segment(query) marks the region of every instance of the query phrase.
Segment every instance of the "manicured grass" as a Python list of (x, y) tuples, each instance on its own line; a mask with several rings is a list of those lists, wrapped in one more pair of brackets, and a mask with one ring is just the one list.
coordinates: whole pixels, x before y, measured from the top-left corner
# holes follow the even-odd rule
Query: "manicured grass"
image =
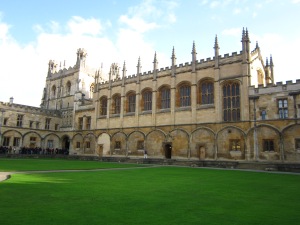
[(0, 209), (1, 213), (0, 224), (26, 224), (35, 225), (62, 224), (66, 225), (89, 224), (126, 224), (130, 225), (137, 224), (141, 225), (152, 224), (166, 225), (185, 224), (252, 224), (299, 224), (300, 218), (299, 210), (300, 206), (300, 175), (262, 173), (239, 171), (203, 169), (197, 168), (169, 167), (150, 167), (127, 170), (111, 170), (92, 172), (26, 174), (16, 174), (10, 179), (0, 183)]
[(107, 163), (109, 162), (104, 163), (99, 161), (86, 161), (74, 160), (52, 159), (0, 159), (0, 171), (4, 172), (5, 171), (23, 171), (46, 170), (65, 170), (86, 169), (90, 169), (113, 168), (123, 168), (128, 167), (145, 166), (147, 165), (138, 164), (140, 165), (134, 164), (112, 163)]

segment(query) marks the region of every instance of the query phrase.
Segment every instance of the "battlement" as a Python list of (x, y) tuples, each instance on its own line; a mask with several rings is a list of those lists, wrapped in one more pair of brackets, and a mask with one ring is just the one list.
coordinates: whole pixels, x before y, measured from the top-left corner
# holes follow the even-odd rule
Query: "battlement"
[(4, 109), (10, 110), (27, 113), (40, 114), (45, 114), (51, 116), (60, 116), (60, 112), (57, 110), (51, 110), (43, 109), (39, 107), (30, 106), (26, 105), (18, 104), (7, 102), (0, 102), (0, 107)]
[(249, 95), (256, 95), (274, 93), (278, 92), (279, 93), (285, 92), (296, 91), (300, 89), (300, 79), (297, 79), (295, 83), (289, 80), (285, 84), (282, 82), (276, 82), (276, 84), (267, 84), (266, 86), (260, 85), (257, 86), (259, 87), (251, 86), (249, 88)]

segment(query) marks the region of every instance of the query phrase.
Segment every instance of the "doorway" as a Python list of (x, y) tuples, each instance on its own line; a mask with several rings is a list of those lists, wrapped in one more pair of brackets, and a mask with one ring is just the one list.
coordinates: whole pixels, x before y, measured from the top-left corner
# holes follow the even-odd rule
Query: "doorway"
[(170, 143), (166, 143), (165, 146), (165, 158), (167, 159), (171, 159), (172, 155), (172, 144)]
[(70, 145), (70, 140), (68, 136), (64, 136), (62, 142), (62, 149), (66, 150), (64, 151), (69, 151)]
[(101, 145), (98, 145), (98, 149), (97, 152), (99, 157), (102, 157), (103, 155), (103, 144), (99, 144)]
[(204, 146), (200, 146), (199, 149), (199, 158), (200, 160), (204, 160), (205, 158), (205, 147)]

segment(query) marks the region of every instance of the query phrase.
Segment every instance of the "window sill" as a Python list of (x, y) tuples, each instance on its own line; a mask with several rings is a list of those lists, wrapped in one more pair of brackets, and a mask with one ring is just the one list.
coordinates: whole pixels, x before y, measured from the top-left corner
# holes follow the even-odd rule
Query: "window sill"
[(123, 116), (134, 116), (135, 114), (135, 112), (130, 112), (128, 113), (127, 113)]
[(191, 107), (189, 106), (187, 107), (181, 107), (176, 109), (175, 111), (191, 111)]
[(204, 104), (199, 106), (198, 105), (197, 110), (202, 109), (215, 108), (215, 105), (213, 104)]

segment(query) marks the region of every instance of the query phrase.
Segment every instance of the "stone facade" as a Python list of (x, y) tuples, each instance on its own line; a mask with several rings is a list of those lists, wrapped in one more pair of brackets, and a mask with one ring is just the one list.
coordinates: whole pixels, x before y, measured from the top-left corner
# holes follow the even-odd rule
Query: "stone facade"
[(21, 105), (12, 102), (0, 103), (1, 115), (1, 140), (0, 144), (17, 148), (24, 146), (31, 147), (69, 149), (69, 154), (103, 156), (142, 157), (146, 148), (150, 158), (164, 158), (202, 160), (216, 160), (273, 161), (300, 162), (300, 79), (294, 83), (290, 81), (274, 83), (274, 68), (272, 56), (264, 62), (258, 45), (251, 51), (248, 31), (242, 30), (242, 51), (219, 56), (219, 44), (216, 36), (214, 46), (214, 58), (197, 60), (195, 43), (192, 47), (192, 61), (177, 65), (175, 51), (173, 47), (170, 67), (159, 69), (156, 53), (154, 58), (152, 71), (142, 73), (139, 58), (136, 75), (127, 76), (125, 62), (122, 68), (113, 62), (110, 71), (108, 80), (104, 81), (102, 70), (92, 70), (85, 64), (86, 52), (83, 48), (77, 51), (77, 61), (73, 68), (58, 68), (53, 60), (49, 61), (48, 74), (40, 108)]

